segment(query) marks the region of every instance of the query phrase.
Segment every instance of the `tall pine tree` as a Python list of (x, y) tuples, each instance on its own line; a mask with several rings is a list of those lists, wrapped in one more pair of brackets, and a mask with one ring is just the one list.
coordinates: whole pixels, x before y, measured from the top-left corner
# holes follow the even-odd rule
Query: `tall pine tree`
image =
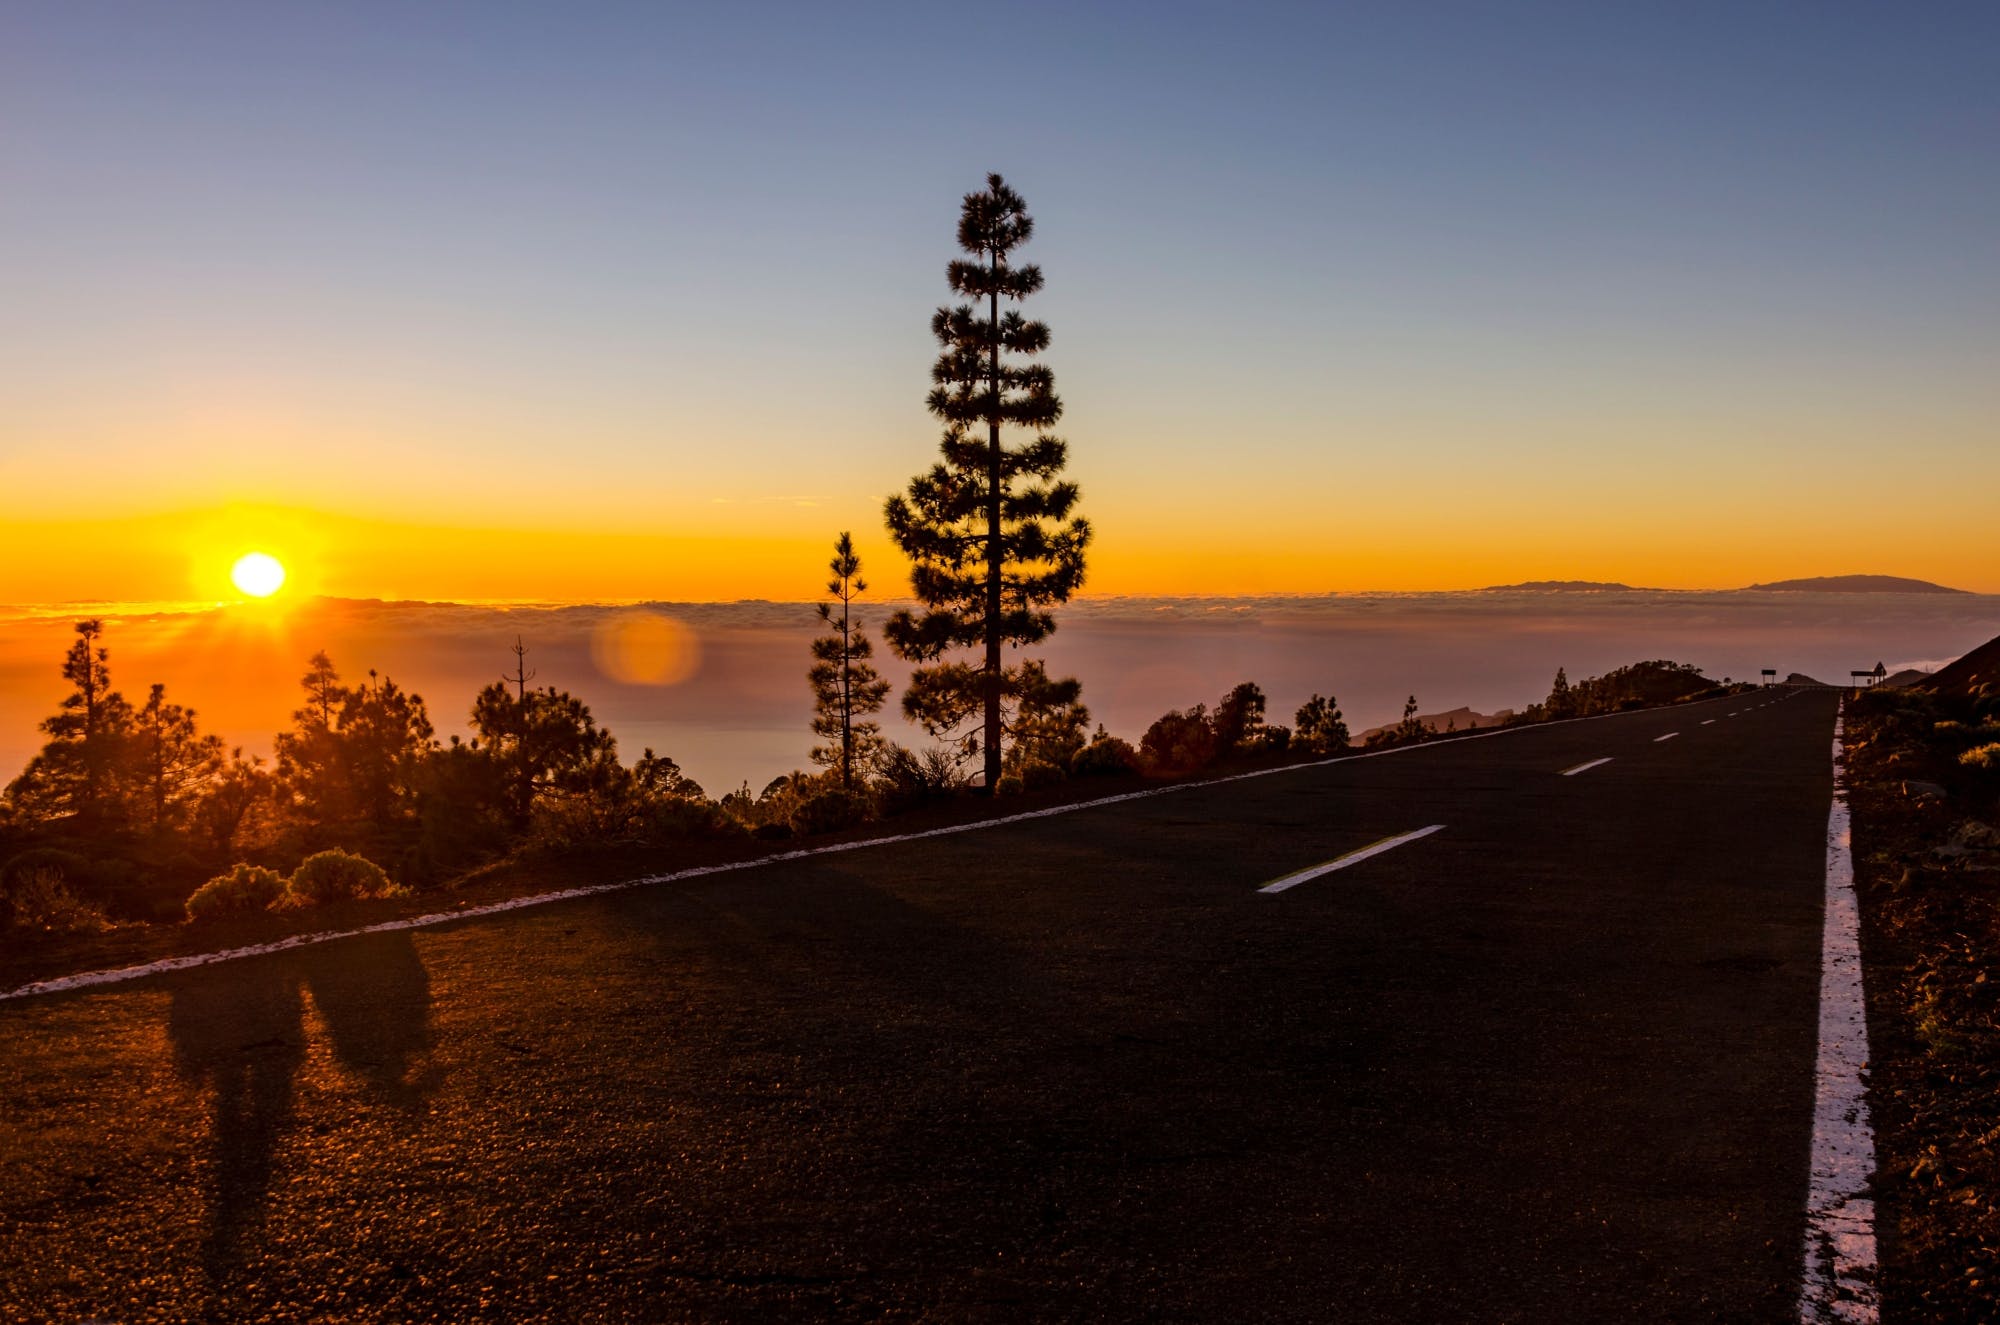
[(61, 674), (74, 688), (61, 702), (60, 711), (40, 724), (49, 741), (6, 790), (6, 798), (23, 817), (41, 822), (67, 818), (86, 831), (117, 831), (129, 826), (128, 791), (121, 776), (133, 721), (132, 707), (113, 689), (101, 620), (77, 621), (76, 636), (65, 658)]
[[(898, 655), (920, 665), (904, 698), (904, 710), (931, 731), (983, 752), (986, 787), (993, 789), (1002, 771), (1003, 707), (1020, 685), (1019, 669), (1003, 665), (1003, 648), (1039, 643), (1056, 628), (1049, 607), (1067, 601), (1083, 580), (1090, 526), (1074, 514), (1080, 493), (1075, 483), (1058, 479), (1068, 457), (1066, 443), (1047, 432), (1062, 414), (1050, 368), (1028, 361), (1048, 346), (1048, 328), (1000, 302), (1018, 303), (1042, 288), (1040, 268), (1012, 262), (1012, 254), (1032, 236), (1033, 223), (1020, 196), (993, 173), (985, 190), (964, 197), (957, 240), (968, 256), (948, 265), (950, 288), (969, 302), (936, 310), (931, 327), (942, 349), (933, 367), (928, 409), (945, 422), (940, 461), (886, 504), (888, 529), (912, 563), (911, 588), (925, 609), (921, 616), (900, 610), (885, 623), (884, 636)], [(1031, 431), (1033, 439), (1011, 447), (1002, 438), (1007, 426)], [(978, 650), (978, 663), (943, 661), (953, 650)]]
[(829, 626), (831, 632), (812, 641), (813, 665), (808, 675), (817, 703), (811, 730), (829, 743), (811, 750), (813, 762), (840, 770), (842, 790), (852, 790), (855, 763), (880, 743), (879, 725), (866, 717), (880, 709), (890, 686), (871, 664), (872, 646), (861, 625), (852, 619), (852, 600), (867, 588), (859, 576), (861, 565), (849, 532), (842, 532), (836, 543), (826, 590), (836, 602), (818, 604), (818, 617)]

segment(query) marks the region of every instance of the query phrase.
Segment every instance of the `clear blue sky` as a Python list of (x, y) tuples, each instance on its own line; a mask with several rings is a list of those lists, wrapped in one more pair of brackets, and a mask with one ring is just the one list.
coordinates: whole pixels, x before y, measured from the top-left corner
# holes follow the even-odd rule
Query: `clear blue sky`
[[(1984, 530), (2000, 458), (2000, 8), (1979, 4), (1045, 5), (11, 5), (0, 20), (0, 518), (134, 517), (252, 502), (379, 521), (622, 530), (818, 541), (824, 525), (877, 532), (880, 497), (925, 463), (935, 430), (920, 408), (957, 197), (999, 168), (1036, 211), (1055, 366), (1110, 590), (1185, 581), (1192, 533), (1250, 588), (1395, 587), (1560, 574), (1705, 583), (1870, 568), (2000, 588), (2000, 557)], [(1896, 554), (1842, 559), (1857, 521), (1887, 521)], [(94, 457), (92, 483), (63, 483), (79, 452)]]

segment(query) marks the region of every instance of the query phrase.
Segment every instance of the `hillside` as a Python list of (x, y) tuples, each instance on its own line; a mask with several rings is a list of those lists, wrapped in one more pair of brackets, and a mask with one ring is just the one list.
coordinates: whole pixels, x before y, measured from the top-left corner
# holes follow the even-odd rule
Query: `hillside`
[(1917, 688), (1941, 695), (1966, 695), (1985, 690), (2000, 689), (2000, 636), (1972, 650), (1919, 684)]
[(1921, 580), (1883, 575), (1846, 575), (1784, 580), (1750, 585), (1746, 591), (1844, 593), (1962, 594), (1969, 592)]

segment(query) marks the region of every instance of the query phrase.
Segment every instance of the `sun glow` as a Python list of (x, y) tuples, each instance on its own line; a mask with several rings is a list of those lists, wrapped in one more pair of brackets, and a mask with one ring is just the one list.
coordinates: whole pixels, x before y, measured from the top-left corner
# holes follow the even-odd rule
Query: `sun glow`
[(251, 552), (238, 559), (231, 570), (231, 582), (244, 594), (257, 598), (268, 598), (282, 587), (286, 579), (286, 570), (277, 559), (263, 552)]

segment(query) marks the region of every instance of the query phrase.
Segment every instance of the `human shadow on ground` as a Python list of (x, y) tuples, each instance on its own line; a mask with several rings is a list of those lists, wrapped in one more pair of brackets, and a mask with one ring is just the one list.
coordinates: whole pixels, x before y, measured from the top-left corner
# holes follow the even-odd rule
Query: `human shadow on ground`
[(309, 947), (299, 951), (200, 969), (176, 981), (167, 1021), (176, 1067), (183, 1080), (210, 1093), (210, 1121), (204, 1189), (207, 1222), (201, 1256), (211, 1280), (223, 1279), (244, 1260), (243, 1244), (264, 1223), (279, 1146), (293, 1121), (296, 1081), (308, 1049), (303, 1004), (308, 993), (326, 1031), (334, 1061), (374, 1100), (412, 1115), (439, 1083), (426, 1061), (431, 1041), (429, 979), (409, 934), (398, 931)]

